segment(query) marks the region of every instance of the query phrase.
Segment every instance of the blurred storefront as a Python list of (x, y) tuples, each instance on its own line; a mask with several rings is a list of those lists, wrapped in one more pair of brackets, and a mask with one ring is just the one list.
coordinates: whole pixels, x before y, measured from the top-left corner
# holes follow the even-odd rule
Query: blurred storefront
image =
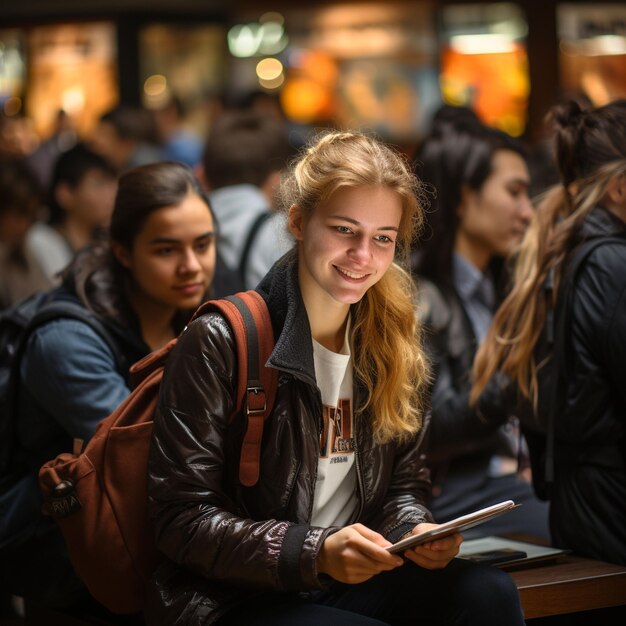
[(37, 134), (44, 137), (54, 133), (59, 111), (63, 110), (72, 118), (80, 132), (88, 132), (95, 116), (114, 105), (118, 98), (118, 92), (115, 26), (114, 22), (67, 23), (6, 31), (0, 31), (0, 40), (2, 44), (2, 71), (0, 75), (0, 96), (3, 100), (3, 106), (5, 114), (18, 113), (24, 106), (26, 114), (32, 119)]
[(606, 5), (599, 3), (590, 3), (582, 5), (562, 4), (558, 6), (559, 61), (562, 87), (572, 93), (581, 93), (595, 105), (602, 105), (614, 99), (626, 97), (626, 2), (619, 5)]
[(185, 23), (173, 24), (163, 21), (144, 25), (139, 32), (139, 81), (141, 104), (151, 110), (162, 108), (174, 95), (183, 103), (187, 120), (199, 133), (204, 134), (212, 117), (211, 106), (220, 95), (228, 81), (227, 69), (226, 30), (223, 24), (211, 23)]
[(436, 38), (433, 4), (425, 1), (412, 8), (403, 3), (389, 2), (375, 5), (355, 4), (341, 4), (309, 10), (292, 10), (284, 13), (290, 40), (284, 55), (285, 81), (281, 91), (281, 102), (288, 118), (306, 124), (322, 124), (343, 127), (358, 127), (373, 130), (383, 136), (403, 140), (417, 135), (440, 102), (437, 73)]
[(200, 133), (206, 130), (216, 105), (224, 99), (256, 91), (277, 96), (289, 121), (306, 128), (318, 126), (361, 126), (397, 141), (412, 141), (422, 133), (434, 110), (443, 102), (470, 105), (488, 123), (516, 135), (538, 138), (544, 112), (564, 93), (585, 97), (597, 104), (626, 95), (626, 2), (482, 2), (455, 1), (327, 2), (260, 2), (111, 0), (90, 2), (23, 0), (19, 5), (0, 9), (0, 104), (5, 116), (27, 114), (41, 138), (53, 133), (59, 109), (71, 115), (81, 133), (88, 133), (101, 113), (120, 101), (157, 108), (176, 95), (185, 105), (189, 121)]
[[(302, 123), (366, 127), (400, 140), (418, 137), (436, 107), (443, 103), (471, 106), (486, 123), (532, 141), (542, 139), (544, 114), (559, 97), (574, 95), (600, 104), (609, 98), (626, 97), (626, 2), (557, 2), (553, 0), (509, 2), (435, 1), (408, 2), (399, 0), (382, 3), (363, 2), (303, 3), (305, 8), (295, 9), (275, 3), (282, 12), (272, 14), (284, 28), (285, 44), (275, 55), (253, 45), (238, 60), (248, 88), (274, 89), (280, 96), (287, 116)], [(240, 20), (228, 31), (262, 39), (264, 15), (257, 9), (240, 12)], [(269, 86), (258, 72), (271, 60), (274, 84)]]
[(22, 0), (21, 5), (0, 8), (0, 112), (7, 116), (25, 115), (40, 138), (44, 139), (55, 132), (59, 111), (65, 111), (81, 135), (88, 136), (100, 116), (121, 102), (156, 110), (175, 95), (183, 104), (188, 121), (198, 132), (206, 131), (209, 101), (222, 92), (227, 81), (228, 62), (226, 40), (228, 19), (221, 2), (182, 0), (173, 3), (162, 0), (88, 0), (84, 2), (36, 0)]
[(521, 8), (511, 3), (452, 5), (444, 7), (442, 11), (440, 78), (442, 98), (448, 104), (471, 106), (487, 124), (501, 128), (516, 137), (525, 131), (530, 87), (526, 41), (528, 26)]

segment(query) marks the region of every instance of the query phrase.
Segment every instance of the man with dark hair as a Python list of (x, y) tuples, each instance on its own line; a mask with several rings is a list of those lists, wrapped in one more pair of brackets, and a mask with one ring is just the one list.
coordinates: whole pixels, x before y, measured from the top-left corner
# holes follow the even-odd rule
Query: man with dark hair
[(54, 245), (48, 232), (49, 228), (41, 224), (36, 224), (29, 234), (29, 243), (34, 253), (43, 263), (49, 276), (53, 277), (68, 264), (78, 250), (91, 243), (105, 232), (109, 225), (117, 187), (117, 171), (104, 157), (90, 149), (80, 142), (60, 155), (53, 167), (48, 199), (49, 217), (48, 221), (54, 232), (56, 241)]
[(110, 161), (120, 172), (133, 167), (162, 160), (162, 154), (154, 142), (155, 129), (154, 122), (150, 113), (143, 109), (126, 105), (119, 105), (103, 114), (91, 139), (91, 147)]
[(245, 288), (253, 288), (272, 265), (291, 245), (284, 222), (280, 216), (272, 213), (276, 190), (280, 181), (280, 174), (292, 152), (288, 139), (285, 125), (276, 119), (251, 110), (237, 111), (233, 110), (222, 114), (216, 121), (208, 136), (203, 157), (203, 178), (210, 192), (210, 200), (220, 227), (220, 252), (225, 263), (230, 269), (240, 273)]

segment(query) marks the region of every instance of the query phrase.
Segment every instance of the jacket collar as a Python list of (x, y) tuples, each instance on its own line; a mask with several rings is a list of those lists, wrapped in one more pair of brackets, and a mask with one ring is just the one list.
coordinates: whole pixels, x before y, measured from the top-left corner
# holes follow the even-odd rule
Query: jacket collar
[(287, 372), (311, 384), (316, 385), (311, 331), (308, 318), (298, 283), (298, 260), (297, 247), (286, 254), (276, 263), (257, 288), (267, 303), (272, 319), (276, 341), (275, 347), (268, 361), (270, 366)]
[(596, 206), (584, 220), (580, 228), (578, 240), (584, 240), (601, 236), (626, 236), (626, 224), (611, 212), (601, 206)]

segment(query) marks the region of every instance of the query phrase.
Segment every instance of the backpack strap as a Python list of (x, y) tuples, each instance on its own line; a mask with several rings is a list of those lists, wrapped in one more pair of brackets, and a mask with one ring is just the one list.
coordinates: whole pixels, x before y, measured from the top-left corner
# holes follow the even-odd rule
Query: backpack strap
[(238, 385), (236, 390), (234, 415), (244, 408), (247, 422), (242, 444), (239, 471), (239, 477), (241, 484), (247, 487), (253, 486), (258, 482), (260, 469), (260, 454), (264, 421), (269, 415), (273, 407), (276, 395), (278, 375), (276, 369), (265, 366), (274, 347), (274, 337), (272, 324), (266, 302), (258, 292), (251, 290), (224, 299), (209, 301), (203, 304), (195, 314), (194, 318), (210, 311), (219, 311), (227, 320), (234, 334), (238, 364)]
[(544, 284), (544, 292), (549, 305), (546, 317), (546, 341), (554, 359), (555, 380), (552, 385), (546, 427), (545, 483), (549, 491), (554, 481), (554, 462), (556, 413), (561, 410), (567, 375), (568, 365), (571, 361), (566, 353), (568, 345), (567, 338), (571, 333), (574, 288), (580, 272), (591, 253), (601, 245), (612, 244), (626, 245), (626, 239), (613, 236), (601, 236), (583, 242), (573, 251), (570, 262), (566, 266), (558, 291), (557, 306), (552, 306), (552, 297), (554, 285), (554, 271), (551, 269)]
[(254, 220), (250, 228), (242, 251), (238, 268), (238, 273), (242, 281), (242, 285), (246, 285), (246, 271), (251, 250), (257, 234), (260, 229), (265, 222), (268, 221), (272, 214), (268, 211), (263, 211)]

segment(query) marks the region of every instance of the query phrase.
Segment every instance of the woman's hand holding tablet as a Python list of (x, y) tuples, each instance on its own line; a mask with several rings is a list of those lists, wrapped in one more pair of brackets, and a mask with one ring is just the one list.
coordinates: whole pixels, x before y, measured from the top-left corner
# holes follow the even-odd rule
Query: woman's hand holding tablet
[(392, 553), (400, 553), (410, 548), (454, 534), (470, 528), (513, 509), (521, 505), (516, 505), (511, 499), (476, 511), (472, 513), (456, 518), (424, 532), (413, 534), (398, 541), (386, 549)]

